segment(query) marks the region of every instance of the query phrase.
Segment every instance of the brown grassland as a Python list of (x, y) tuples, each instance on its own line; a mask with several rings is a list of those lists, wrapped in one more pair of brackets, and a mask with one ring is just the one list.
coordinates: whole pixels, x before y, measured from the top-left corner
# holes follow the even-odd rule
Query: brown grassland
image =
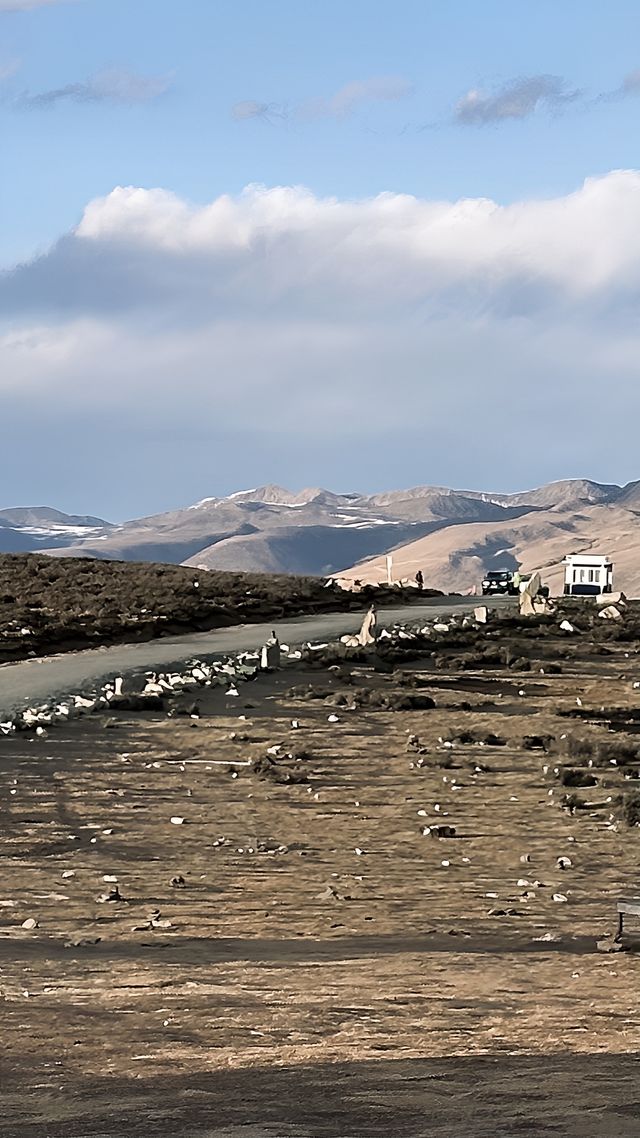
[[(201, 717), (129, 714), (108, 721), (99, 716), (52, 730), (45, 740), (27, 734), (0, 740), (2, 890), (0, 894), (3, 1138), (64, 1138), (169, 1135), (238, 1138), (488, 1137), (497, 1135), (632, 1138), (640, 1133), (638, 966), (632, 923), (622, 953), (598, 953), (595, 943), (615, 931), (615, 901), (638, 890), (639, 827), (634, 824), (640, 783), (637, 612), (632, 611), (623, 630), (584, 627), (583, 636), (561, 636), (555, 624), (524, 625), (510, 618), (474, 637), (350, 658), (330, 653), (246, 684), (235, 698), (219, 688), (196, 693)], [(422, 834), (433, 824), (454, 827), (451, 838)], [(98, 901), (115, 886), (122, 900)]]

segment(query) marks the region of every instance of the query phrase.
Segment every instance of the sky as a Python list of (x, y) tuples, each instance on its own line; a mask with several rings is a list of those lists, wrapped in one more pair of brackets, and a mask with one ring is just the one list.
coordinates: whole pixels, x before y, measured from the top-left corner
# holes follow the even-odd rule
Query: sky
[(265, 483), (365, 492), (425, 484), (508, 492), (571, 476), (623, 483), (640, 477), (637, 458), (640, 262), (640, 6), (636, 0), (349, 0), (214, 0), (0, 0), (0, 506), (40, 504), (122, 520)]

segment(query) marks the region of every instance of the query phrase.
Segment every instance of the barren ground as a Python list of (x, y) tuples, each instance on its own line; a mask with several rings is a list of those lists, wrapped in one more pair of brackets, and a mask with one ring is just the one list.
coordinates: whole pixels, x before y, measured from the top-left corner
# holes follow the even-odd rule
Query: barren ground
[[(205, 572), (181, 566), (139, 562), (100, 561), (89, 558), (56, 558), (32, 554), (0, 554), (0, 662), (111, 644), (143, 642), (192, 631), (197, 632), (248, 622), (288, 619), (293, 616), (366, 609), (374, 599), (377, 604), (416, 601), (416, 589), (384, 588), (353, 593), (326, 586), (321, 578), (278, 574)], [(424, 589), (421, 598), (439, 595), (435, 590)]]
[[(128, 717), (109, 727), (98, 718), (59, 728), (42, 741), (29, 735), (0, 740), (0, 842), (4, 871), (0, 894), (3, 1138), (64, 1138), (169, 1135), (226, 1138), (416, 1138), (562, 1135), (571, 1138), (635, 1138), (640, 1132), (638, 955), (597, 953), (595, 941), (614, 931), (617, 896), (638, 894), (639, 829), (623, 824), (618, 797), (633, 787), (637, 763), (596, 769), (597, 786), (574, 790), (584, 808), (572, 815), (558, 805), (566, 790), (542, 765), (563, 763), (587, 771), (586, 761), (563, 756), (562, 733), (596, 743), (634, 739), (633, 727), (596, 709), (636, 707), (637, 643), (611, 642), (605, 656), (589, 640), (535, 642), (512, 631), (509, 643), (530, 662), (531, 672), (501, 667), (462, 671), (447, 654), (400, 664), (413, 680), (354, 664), (337, 672), (288, 670), (244, 686), (236, 699), (219, 689), (200, 696), (202, 718)], [(307, 687), (351, 699), (355, 689), (433, 695), (433, 710), (349, 710), (299, 695)], [(279, 743), (307, 754), (280, 766), (306, 776), (309, 782), (274, 785), (240, 764)], [(506, 746), (459, 742), (447, 749), (437, 739), (462, 732), (502, 737)], [(453, 838), (423, 837), (421, 826), (437, 822), (456, 826)], [(547, 753), (522, 747), (530, 734), (556, 736)], [(97, 902), (112, 886), (103, 876), (116, 876), (123, 902)], [(426, 755), (406, 750), (409, 733), (418, 734)], [(171, 927), (145, 928), (154, 909)], [(585, 722), (558, 715), (575, 709), (579, 697)], [(560, 656), (563, 671), (549, 676), (549, 661)], [(20, 926), (30, 916), (39, 922), (31, 932)], [(571, 867), (558, 869), (557, 857), (569, 856)]]

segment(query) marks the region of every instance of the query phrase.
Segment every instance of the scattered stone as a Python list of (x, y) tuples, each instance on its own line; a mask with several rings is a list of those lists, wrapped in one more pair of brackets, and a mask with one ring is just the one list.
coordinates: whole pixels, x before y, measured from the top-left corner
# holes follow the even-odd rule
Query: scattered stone
[(322, 892), (316, 895), (316, 899), (324, 901), (335, 900), (341, 900), (343, 899), (338, 892), (333, 886), (329, 885)]
[(609, 939), (602, 939), (596, 942), (596, 950), (601, 953), (609, 954), (625, 951), (623, 944), (621, 942)]
[(603, 619), (615, 621), (623, 621), (623, 615), (619, 608), (613, 605), (609, 605), (599, 611), (599, 617)]
[(418, 736), (414, 734), (410, 734), (407, 740), (406, 749), (419, 755), (424, 755), (428, 753), (428, 749), (420, 743), (420, 740)]
[(97, 899), (97, 903), (106, 903), (108, 902), (115, 903), (123, 901), (122, 897), (119, 890), (119, 886), (117, 884), (107, 893), (101, 894)]
[(596, 596), (596, 603), (599, 607), (603, 606), (607, 607), (613, 605), (620, 607), (625, 607), (627, 599), (624, 592), (618, 592), (614, 593), (604, 593)]
[(26, 930), (33, 930), (39, 927), (38, 921), (34, 918), (27, 918), (22, 924), (22, 928)]

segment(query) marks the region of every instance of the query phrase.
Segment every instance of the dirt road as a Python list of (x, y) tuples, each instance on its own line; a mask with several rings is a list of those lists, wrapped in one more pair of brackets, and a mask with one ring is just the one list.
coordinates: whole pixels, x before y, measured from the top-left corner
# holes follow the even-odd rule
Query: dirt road
[[(0, 669), (0, 714), (15, 708), (91, 686), (108, 677), (147, 669), (160, 670), (194, 657), (199, 659), (258, 648), (271, 633), (272, 622), (233, 626), (227, 629), (160, 639), (143, 643), (88, 650), (3, 665)], [(282, 643), (299, 644), (306, 641), (328, 640), (359, 630), (363, 613), (334, 613), (294, 619), (278, 623), (277, 632)], [(427, 601), (408, 607), (382, 609), (379, 615), (381, 624), (430, 618), (453, 611), (471, 610), (481, 602), (475, 599), (452, 597), (445, 601)], [(509, 599), (493, 599), (492, 608), (514, 603)]]

